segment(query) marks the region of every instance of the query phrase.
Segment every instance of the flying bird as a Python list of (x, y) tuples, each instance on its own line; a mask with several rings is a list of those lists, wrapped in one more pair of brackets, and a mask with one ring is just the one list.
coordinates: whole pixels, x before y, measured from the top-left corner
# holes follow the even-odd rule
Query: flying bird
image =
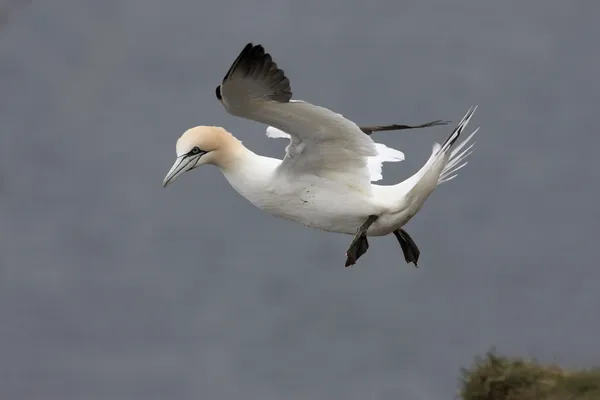
[[(416, 173), (402, 182), (392, 185), (372, 184), (382, 179), (382, 163), (404, 161), (404, 153), (372, 140), (371, 133), (379, 131), (416, 128), (421, 126), (397, 125), (361, 127), (340, 114), (305, 101), (293, 100), (290, 81), (262, 46), (248, 43), (234, 61), (216, 91), (216, 97), (231, 115), (267, 124), (266, 133), (268, 137), (289, 139), (283, 160), (259, 155), (247, 148), (235, 137), (223, 128), (214, 126), (197, 126), (185, 131), (176, 144), (176, 161), (162, 182), (165, 187), (188, 171), (209, 163), (219, 168), (232, 187), (255, 206), (275, 216), (324, 231), (354, 235), (346, 254), (346, 267), (354, 264), (369, 249), (368, 237), (393, 234), (399, 242), (406, 262), (417, 265), (421, 251), (411, 237), (403, 228), (420, 209), (437, 186), (454, 178), (457, 171), (467, 164), (465, 160), (473, 150), (473, 144), (465, 147), (478, 129), (460, 143), (455, 144), (478, 107), (471, 107), (443, 144), (435, 143), (430, 157)], [(445, 121), (434, 121), (423, 126), (444, 125)]]

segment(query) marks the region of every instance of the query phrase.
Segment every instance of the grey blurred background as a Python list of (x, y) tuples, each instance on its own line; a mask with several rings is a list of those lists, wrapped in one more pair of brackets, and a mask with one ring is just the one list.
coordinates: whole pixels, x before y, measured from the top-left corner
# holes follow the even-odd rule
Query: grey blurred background
[[(466, 1), (174, 0), (58, 0), (17, 7), (0, 29), (0, 208), (0, 400), (146, 399), (455, 399), (460, 369), (493, 346), (504, 353), (528, 356), (569, 367), (600, 365), (598, 218), (600, 67), (600, 2), (547, 0), (487, 2)], [(295, 97), (327, 106), (363, 124), (416, 123), (445, 118), (456, 123), (473, 103), (479, 106), (470, 128), (481, 126), (475, 152), (457, 179), (440, 187), (407, 228), (423, 251), (419, 270), (407, 265), (393, 236), (371, 240), (371, 249), (352, 270), (343, 268), (349, 237), (319, 232), (261, 213), (233, 191), (216, 168), (197, 169), (164, 190), (160, 183), (175, 158), (175, 141), (184, 130), (198, 124), (223, 125), (257, 153), (282, 157), (286, 142), (265, 138), (265, 126), (226, 115), (213, 90), (246, 42), (263, 43), (290, 78)], [(406, 162), (384, 165), (385, 183), (394, 183), (409, 176), (428, 158), (433, 142), (444, 140), (452, 126), (381, 134), (374, 139), (406, 152)]]

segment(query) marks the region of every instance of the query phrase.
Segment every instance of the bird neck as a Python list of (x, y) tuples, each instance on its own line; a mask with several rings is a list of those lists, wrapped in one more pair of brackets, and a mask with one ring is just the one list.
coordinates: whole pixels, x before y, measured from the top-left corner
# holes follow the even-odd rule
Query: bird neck
[(233, 189), (257, 207), (263, 209), (268, 198), (267, 190), (274, 174), (275, 170), (282, 160), (261, 156), (253, 152), (239, 142), (234, 151), (231, 151), (227, 158), (227, 162), (217, 165)]
[(221, 135), (218, 136), (218, 149), (210, 153), (210, 161), (207, 162), (216, 166), (222, 170), (227, 170), (235, 167), (235, 166), (244, 156), (248, 149), (236, 138), (225, 130)]

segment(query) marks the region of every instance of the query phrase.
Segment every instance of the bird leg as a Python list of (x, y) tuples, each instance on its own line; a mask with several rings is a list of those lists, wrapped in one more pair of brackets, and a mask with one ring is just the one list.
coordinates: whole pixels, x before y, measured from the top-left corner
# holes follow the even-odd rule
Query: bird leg
[(370, 215), (362, 225), (358, 229), (346, 253), (347, 258), (345, 266), (347, 267), (355, 264), (359, 257), (363, 255), (368, 250), (369, 246), (366, 233), (370, 226), (377, 220), (378, 216), (374, 215)]
[(401, 246), (405, 259), (406, 263), (414, 263), (415, 267), (418, 267), (417, 263), (420, 255), (420, 251), (418, 247), (410, 236), (405, 230), (401, 229), (397, 229), (393, 231), (393, 232)]
[(399, 130), (412, 129), (416, 129), (436, 126), (445, 125), (449, 123), (450, 121), (435, 120), (437, 121), (433, 121), (418, 125), (413, 125), (395, 124), (391, 125), (369, 126), (363, 126), (359, 127), (365, 134), (370, 135), (374, 132), (385, 131)]

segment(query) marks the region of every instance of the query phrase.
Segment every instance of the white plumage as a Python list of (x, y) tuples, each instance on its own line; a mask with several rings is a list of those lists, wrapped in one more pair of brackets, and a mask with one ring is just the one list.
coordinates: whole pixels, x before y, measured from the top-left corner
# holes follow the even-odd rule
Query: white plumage
[[(403, 152), (398, 150), (393, 149), (381, 143), (375, 143), (375, 148), (378, 155), (367, 157), (367, 167), (369, 171), (371, 183), (383, 179), (382, 172), (382, 166), (383, 162), (396, 162), (403, 161), (405, 157)], [(277, 128), (270, 126), (266, 128), (267, 137), (272, 138), (282, 138), (291, 140), (291, 136)]]
[(267, 124), (267, 137), (289, 139), (284, 158), (280, 160), (255, 154), (222, 128), (204, 126), (193, 128), (184, 133), (177, 143), (177, 161), (165, 179), (165, 186), (185, 172), (206, 163), (218, 165), (233, 188), (256, 206), (276, 216), (322, 230), (356, 235), (347, 253), (347, 265), (353, 264), (368, 248), (367, 236), (380, 236), (394, 233), (400, 242), (407, 262), (417, 263), (419, 250), (410, 237), (402, 228), (421, 208), (425, 201), (438, 185), (454, 178), (458, 170), (466, 165), (466, 159), (473, 151), (473, 143), (465, 147), (477, 130), (457, 146), (453, 146), (477, 108), (471, 108), (443, 144), (435, 144), (431, 156), (420, 170), (406, 180), (394, 185), (379, 185), (371, 183), (382, 179), (382, 163), (404, 161), (404, 153), (372, 140), (367, 131), (341, 115), (330, 110), (304, 101), (293, 100), (288, 78), (261, 46), (248, 44), (236, 59), (217, 89), (217, 97), (230, 114)]

